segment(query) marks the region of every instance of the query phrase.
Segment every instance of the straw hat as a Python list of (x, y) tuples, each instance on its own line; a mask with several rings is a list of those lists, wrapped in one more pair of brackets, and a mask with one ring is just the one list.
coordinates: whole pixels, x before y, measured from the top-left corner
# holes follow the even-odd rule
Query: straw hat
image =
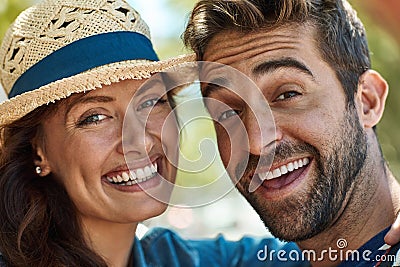
[(160, 72), (178, 64), (194, 60), (192, 54), (163, 61), (159, 61), (150, 41), (150, 35), (148, 27), (137, 12), (123, 0), (45, 0), (40, 3), (22, 12), (8, 30), (0, 48), (0, 81), (9, 99), (0, 104), (0, 126), (10, 123), (24, 116), (38, 107), (69, 96), (73, 93), (83, 92), (126, 79), (138, 79), (149, 78), (152, 73)]

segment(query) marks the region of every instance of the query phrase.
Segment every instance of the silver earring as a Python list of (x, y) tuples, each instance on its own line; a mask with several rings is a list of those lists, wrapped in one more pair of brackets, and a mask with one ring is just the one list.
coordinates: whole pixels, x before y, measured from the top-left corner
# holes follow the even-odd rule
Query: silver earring
[(38, 175), (42, 173), (42, 170), (40, 166), (36, 166), (35, 170)]

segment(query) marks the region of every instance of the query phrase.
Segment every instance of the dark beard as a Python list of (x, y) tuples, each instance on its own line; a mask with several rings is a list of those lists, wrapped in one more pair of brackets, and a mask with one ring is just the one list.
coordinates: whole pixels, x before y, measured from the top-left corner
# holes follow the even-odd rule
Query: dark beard
[[(297, 154), (311, 154), (316, 165), (316, 170), (309, 175), (315, 177), (303, 191), (280, 201), (269, 201), (259, 198), (256, 194), (247, 192), (251, 181), (245, 178), (239, 181), (238, 189), (253, 207), (269, 230), (274, 236), (287, 241), (300, 241), (308, 239), (324, 231), (333, 221), (337, 216), (359, 173), (364, 164), (367, 148), (366, 137), (358, 120), (354, 108), (350, 108), (339, 128), (340, 132), (332, 138), (331, 145), (321, 152), (308, 143), (295, 144), (289, 143), (281, 143), (275, 149), (275, 159), (284, 159)], [(253, 170), (261, 158), (250, 154), (244, 177)], [(236, 173), (243, 172), (243, 165), (239, 163)]]

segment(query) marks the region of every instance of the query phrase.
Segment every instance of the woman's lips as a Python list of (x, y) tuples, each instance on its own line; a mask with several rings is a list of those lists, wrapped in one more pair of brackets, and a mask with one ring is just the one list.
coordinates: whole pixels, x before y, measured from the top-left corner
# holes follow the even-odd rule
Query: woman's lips
[(153, 162), (147, 163), (148, 164), (140, 167), (132, 168), (133, 164), (130, 164), (130, 168), (126, 167), (124, 168), (118, 168), (118, 171), (113, 171), (108, 173), (102, 177), (102, 181), (116, 189), (122, 191), (129, 192), (133, 192), (142, 191), (159, 185), (162, 179), (166, 179), (162, 176), (163, 172), (162, 159), (163, 158), (159, 157)]
[(106, 175), (105, 175), (108, 182), (115, 184), (126, 186), (129, 186), (133, 184), (138, 184), (146, 181), (150, 179), (155, 176), (158, 172), (158, 165), (156, 161), (155, 163), (151, 163), (141, 168), (138, 168), (134, 169), (130, 168), (129, 170), (121, 171), (114, 173), (110, 173)]
[(139, 183), (135, 183), (130, 185), (127, 185), (111, 183), (107, 180), (102, 179), (108, 185), (120, 191), (125, 192), (139, 192), (144, 191), (148, 189), (153, 188), (159, 185), (161, 182), (163, 178), (157, 173), (148, 179)]

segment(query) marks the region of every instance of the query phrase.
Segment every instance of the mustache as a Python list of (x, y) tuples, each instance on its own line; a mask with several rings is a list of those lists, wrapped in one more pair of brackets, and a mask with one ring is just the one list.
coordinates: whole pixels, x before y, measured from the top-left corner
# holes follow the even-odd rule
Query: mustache
[(296, 143), (288, 141), (282, 143), (281, 143), (273, 149), (270, 153), (263, 155), (255, 155), (251, 153), (248, 154), (248, 158), (240, 162), (237, 166), (235, 170), (235, 177), (238, 181), (242, 177), (243, 177), (255, 172), (257, 168), (265, 167), (270, 168), (274, 161), (282, 161), (288, 158), (298, 154), (303, 154), (305, 153), (310, 154), (319, 159), (320, 155), (318, 150), (313, 146), (307, 143)]

